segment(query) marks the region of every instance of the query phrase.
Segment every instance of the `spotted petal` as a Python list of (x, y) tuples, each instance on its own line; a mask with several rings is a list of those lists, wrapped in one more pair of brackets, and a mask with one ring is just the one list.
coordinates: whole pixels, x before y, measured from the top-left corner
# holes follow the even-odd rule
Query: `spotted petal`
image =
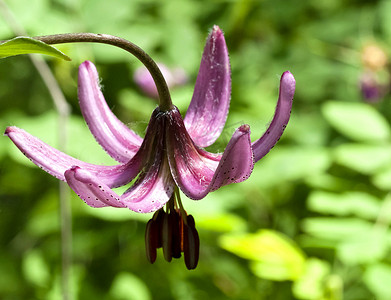
[(65, 176), (70, 187), (89, 205), (95, 207), (109, 206), (120, 207), (127, 207), (133, 211), (145, 213), (155, 211), (163, 206), (170, 198), (173, 192), (175, 185), (171, 175), (164, 149), (164, 125), (165, 119), (159, 116), (158, 108), (153, 114), (144, 141), (146, 142), (141, 146), (140, 151), (144, 151), (144, 159), (145, 165), (139, 176), (133, 186), (125, 192), (122, 196), (118, 196), (114, 191), (89, 172), (81, 168), (75, 167), (65, 172)]
[(189, 133), (195, 144), (201, 147), (206, 147), (210, 145), (220, 136), (227, 118), (230, 100), (231, 88), (230, 68), (228, 52), (223, 33), (219, 27), (215, 25), (207, 40), (204, 50), (199, 71), (196, 82), (193, 96), (185, 117), (184, 122)]
[[(118, 207), (127, 207), (136, 212), (146, 213), (158, 210), (169, 200), (174, 188), (174, 183), (171, 178), (169, 170), (156, 168), (147, 172), (137, 180), (137, 182), (126, 192), (121, 196), (114, 192), (110, 187), (106, 185), (97, 178), (87, 171), (78, 167), (74, 167), (64, 173), (68, 184), (82, 200), (92, 207), (103, 207), (107, 206)], [(164, 172), (169, 176), (162, 176)]]
[(6, 129), (5, 133), (21, 151), (26, 156), (35, 164), (53, 176), (61, 180), (65, 181), (64, 172), (73, 166), (79, 166), (93, 174), (99, 178), (103, 182), (111, 187), (117, 187), (128, 183), (137, 175), (141, 167), (142, 161), (142, 156), (136, 156), (126, 164), (113, 166), (104, 166), (91, 164), (81, 161), (66, 154), (48, 145), (36, 137), (17, 127), (11, 126)]
[(192, 141), (189, 135), (184, 128), (183, 122), (178, 111), (174, 111), (166, 130), (167, 140), (167, 153), (172, 174), (176, 183), (180, 188), (189, 198), (196, 199), (200, 199), (206, 196), (209, 192), (231, 183), (244, 181), (249, 177), (253, 169), (253, 155), (251, 147), (250, 134), (249, 125), (242, 125), (234, 134), (227, 146), (223, 155), (214, 155), (198, 148)]
[(99, 87), (99, 80), (97, 71), (94, 65), (90, 61), (86, 61), (79, 66), (79, 82), (78, 93), (81, 111), (90, 130), (98, 142), (112, 158), (120, 162), (127, 162), (133, 157), (138, 150), (142, 142), (142, 138), (132, 131), (115, 116), (109, 108)]
[(293, 99), (295, 88), (295, 80), (292, 74), (288, 70), (282, 74), (280, 82), (279, 98), (273, 119), (268, 128), (261, 138), (252, 144), (252, 148), (254, 153), (254, 161), (256, 162), (268, 153), (274, 146), (280, 138), (284, 131), (289, 120), (292, 106)]
[(124, 207), (126, 206), (119, 201), (119, 196), (111, 190), (109, 186), (98, 180), (98, 178), (86, 170), (82, 169), (77, 166), (75, 166), (65, 172), (65, 177), (68, 184), (82, 200), (84, 200), (89, 206), (94, 207), (103, 207), (107, 206), (120, 207)]

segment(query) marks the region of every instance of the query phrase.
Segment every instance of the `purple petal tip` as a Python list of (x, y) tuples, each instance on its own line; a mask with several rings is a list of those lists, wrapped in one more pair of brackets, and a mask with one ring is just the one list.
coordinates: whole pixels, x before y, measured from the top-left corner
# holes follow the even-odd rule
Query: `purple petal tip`
[(93, 65), (91, 61), (86, 60), (87, 61), (85, 61), (79, 65), (81, 66), (79, 67), (88, 67), (92, 65)]
[(246, 133), (250, 131), (250, 126), (247, 124), (243, 124), (245, 125), (242, 125), (237, 129), (244, 133)]
[(281, 91), (287, 99), (292, 99), (295, 91), (296, 82), (293, 75), (288, 71), (286, 71), (282, 74), (280, 82), (281, 86)]
[(212, 30), (214, 34), (215, 33), (222, 33), (222, 31), (218, 25), (214, 25)]
[(209, 38), (219, 39), (220, 38), (224, 38), (224, 36), (223, 32), (218, 25), (214, 25), (212, 29), (212, 31), (209, 36)]
[(82, 70), (87, 70), (85, 71), (90, 72), (92, 70), (96, 70), (96, 68), (94, 64), (90, 61), (87, 60), (82, 63), (81, 63), (79, 67), (79, 71)]
[(12, 127), (7, 127), (5, 130), (4, 135), (7, 136), (8, 136), (9, 133), (13, 131), (13, 127), (11, 126)]

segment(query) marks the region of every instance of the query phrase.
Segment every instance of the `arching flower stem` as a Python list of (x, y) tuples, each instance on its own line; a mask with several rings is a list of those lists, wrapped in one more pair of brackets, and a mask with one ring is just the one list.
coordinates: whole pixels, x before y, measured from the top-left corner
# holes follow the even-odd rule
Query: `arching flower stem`
[(130, 53), (140, 60), (149, 71), (156, 85), (159, 96), (159, 106), (161, 111), (167, 111), (173, 108), (171, 98), (167, 84), (159, 68), (152, 58), (139, 47), (128, 40), (114, 36), (105, 34), (83, 33), (69, 33), (67, 34), (59, 34), (33, 37), (34, 39), (50, 44), (76, 43), (81, 42), (100, 43), (112, 45), (120, 48)]

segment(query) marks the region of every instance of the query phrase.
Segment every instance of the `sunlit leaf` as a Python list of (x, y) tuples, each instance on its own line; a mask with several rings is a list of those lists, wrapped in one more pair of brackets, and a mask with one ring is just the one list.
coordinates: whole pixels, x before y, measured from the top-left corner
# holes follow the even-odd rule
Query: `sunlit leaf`
[(391, 134), (390, 127), (385, 118), (374, 108), (368, 104), (363, 103), (343, 102), (329, 101), (323, 105), (322, 110), (323, 114), (328, 121), (334, 128), (347, 137), (357, 141), (372, 142), (383, 142), (389, 139)]
[(48, 55), (63, 59), (68, 61), (72, 60), (70, 58), (60, 51), (54, 47), (40, 41), (27, 37), (18, 37), (0, 44), (0, 58), (4, 58), (17, 55), (25, 54), (29, 54), (36, 53)]
[(131, 273), (127, 273), (123, 272), (116, 275), (111, 287), (110, 291), (110, 295), (115, 299), (126, 299), (143, 300), (147, 300), (152, 299), (150, 292), (146, 284), (139, 278)]
[(371, 231), (373, 227), (373, 223), (357, 218), (343, 218), (321, 217), (313, 217), (304, 219), (302, 225), (304, 231), (309, 234), (317, 238), (329, 240), (334, 241), (339, 241), (347, 239), (361, 234), (365, 232)]
[(45, 261), (42, 253), (38, 250), (31, 250), (25, 255), (23, 262), (23, 272), (26, 279), (30, 282), (38, 286), (44, 287), (49, 284), (50, 275), (49, 266)]
[(337, 255), (341, 261), (347, 265), (353, 265), (369, 263), (373, 263), (382, 259), (386, 255), (388, 248), (387, 236), (385, 231), (373, 229), (372, 231), (362, 232), (358, 235), (352, 236), (341, 243), (337, 248)]
[(336, 148), (334, 153), (335, 155), (336, 162), (342, 165), (364, 174), (373, 174), (380, 170), (385, 166), (390, 165), (391, 167), (391, 145), (381, 145), (383, 146), (360, 144), (343, 144)]
[(314, 148), (288, 147), (278, 146), (270, 152), (270, 154), (261, 161), (262, 167), (253, 169), (254, 171), (250, 179), (244, 183), (250, 185), (254, 184), (258, 187), (267, 187), (275, 185), (280, 185), (282, 181), (288, 180), (292, 181), (309, 178), (323, 173), (332, 164), (332, 159), (327, 150), (322, 148)]
[(391, 166), (389, 166), (383, 170), (380, 172), (379, 172), (372, 177), (372, 181), (375, 186), (380, 189), (388, 191), (391, 189)]
[(342, 194), (332, 193), (321, 191), (313, 191), (308, 198), (308, 208), (313, 211), (325, 214), (333, 214), (339, 216), (344, 216), (355, 215), (363, 218), (372, 219), (376, 219), (379, 215), (381, 204), (381, 200), (367, 193), (355, 191), (349, 191)]
[(289, 137), (293, 139), (298, 143), (304, 145), (313, 146), (311, 147), (326, 145), (328, 141), (329, 132), (331, 131), (329, 124), (323, 119), (319, 113), (303, 114), (296, 113), (291, 115), (289, 125), (284, 133), (284, 134), (289, 134)]
[(197, 217), (197, 227), (213, 231), (222, 232), (240, 232), (245, 230), (247, 226), (246, 225), (246, 221), (242, 218), (237, 215), (229, 213), (211, 214), (205, 213)]
[(330, 266), (328, 262), (319, 259), (313, 258), (309, 258), (306, 262), (304, 271), (303, 275), (296, 280), (293, 285), (293, 292), (295, 296), (299, 299), (321, 299), (325, 292), (325, 280), (326, 276), (330, 273)]
[(251, 269), (256, 275), (262, 278), (276, 280), (293, 280), (299, 277), (303, 272), (305, 265), (305, 257), (303, 252), (296, 246), (292, 240), (277, 232), (270, 230), (261, 230), (253, 234), (231, 234), (223, 235), (220, 240), (221, 247), (241, 257), (251, 260)]
[(305, 181), (311, 188), (316, 189), (322, 189), (334, 191), (338, 191), (344, 190), (349, 183), (349, 179), (348, 178), (344, 178), (331, 175), (327, 173), (322, 173), (324, 174), (317, 174), (317, 175), (306, 178)]
[(391, 291), (390, 287), (391, 277), (391, 268), (390, 264), (380, 263), (381, 262), (368, 266), (364, 274), (363, 279), (368, 288), (376, 295), (376, 299), (383, 300), (391, 299)]

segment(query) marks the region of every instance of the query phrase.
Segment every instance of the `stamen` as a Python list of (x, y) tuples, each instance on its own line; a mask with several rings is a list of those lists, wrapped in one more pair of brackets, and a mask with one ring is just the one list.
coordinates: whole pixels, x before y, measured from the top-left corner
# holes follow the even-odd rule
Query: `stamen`
[(157, 256), (157, 242), (158, 228), (157, 228), (155, 220), (151, 219), (147, 222), (145, 235), (146, 253), (147, 259), (152, 265), (155, 261)]
[(170, 262), (172, 259), (172, 254), (173, 234), (173, 227), (174, 225), (172, 215), (167, 213), (164, 217), (162, 227), (162, 244), (164, 257), (166, 261)]
[(180, 258), (182, 250), (181, 249), (182, 240), (181, 229), (181, 219), (182, 219), (178, 211), (177, 210), (173, 210), (171, 214), (173, 218), (172, 246), (172, 257), (175, 258)]
[(190, 214), (187, 218), (187, 225), (184, 226), (184, 258), (187, 269), (192, 270), (190, 269), (195, 269), (198, 263), (199, 257), (199, 238), (197, 230), (195, 228), (195, 224), (194, 219)]
[(186, 213), (181, 202), (178, 188), (177, 188), (166, 205), (166, 212), (162, 209), (159, 210), (154, 214), (152, 219), (147, 222), (145, 239), (146, 241), (146, 250), (147, 258), (150, 263), (154, 263), (157, 256), (157, 248), (163, 248), (163, 255), (166, 261), (171, 262), (172, 258), (180, 258), (183, 251), (186, 268), (190, 270), (195, 269), (198, 263), (199, 255), (199, 237), (195, 225), (194, 218)]

